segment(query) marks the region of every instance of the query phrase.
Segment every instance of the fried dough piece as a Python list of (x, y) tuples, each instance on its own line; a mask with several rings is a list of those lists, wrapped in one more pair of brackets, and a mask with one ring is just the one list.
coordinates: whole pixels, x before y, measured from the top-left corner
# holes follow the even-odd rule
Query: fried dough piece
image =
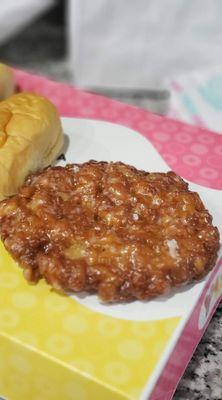
[(111, 163), (90, 161), (83, 164), (71, 164), (64, 167), (51, 167), (30, 176), (18, 194), (0, 203), (0, 233), (6, 248), (24, 269), (24, 274), (28, 281), (36, 282), (43, 277), (53, 288), (77, 292), (81, 291), (96, 292), (103, 301), (109, 302), (139, 299), (149, 299), (168, 292), (174, 287), (201, 279), (214, 266), (219, 246), (219, 234), (217, 228), (212, 226), (212, 218), (204, 206), (197, 193), (188, 191), (188, 184), (173, 172), (163, 173), (148, 173), (119, 162)]

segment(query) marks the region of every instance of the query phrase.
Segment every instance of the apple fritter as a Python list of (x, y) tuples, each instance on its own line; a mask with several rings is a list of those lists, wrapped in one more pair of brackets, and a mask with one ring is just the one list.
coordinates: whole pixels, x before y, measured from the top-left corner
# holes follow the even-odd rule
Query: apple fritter
[(90, 161), (83, 164), (71, 164), (64, 167), (51, 167), (29, 176), (24, 186), (20, 189), (18, 194), (0, 203), (0, 234), (6, 248), (14, 258), (23, 268), (26, 279), (31, 282), (36, 282), (42, 277), (56, 289), (76, 292), (85, 291), (97, 293), (104, 302), (123, 301), (137, 299), (144, 300), (168, 293), (172, 288), (201, 279), (214, 266), (219, 246), (219, 234), (217, 228), (212, 225), (212, 218), (204, 206), (198, 194), (190, 191), (187, 184), (173, 172), (161, 173), (149, 173), (124, 164), (120, 162), (102, 162)]

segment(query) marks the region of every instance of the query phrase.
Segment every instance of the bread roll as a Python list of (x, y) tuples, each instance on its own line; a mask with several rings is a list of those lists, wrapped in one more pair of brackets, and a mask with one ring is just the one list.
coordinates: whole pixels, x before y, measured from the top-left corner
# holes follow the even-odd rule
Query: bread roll
[(58, 113), (54, 105), (46, 99), (37, 95), (29, 93), (20, 93), (12, 96), (8, 99), (0, 103), (0, 200), (1, 200), (16, 193), (18, 188), (23, 184), (28, 174), (49, 165), (55, 160), (62, 148), (63, 144), (63, 131)]
[(12, 95), (14, 91), (14, 79), (12, 69), (7, 66), (3, 64), (0, 63), (0, 100), (3, 100)]

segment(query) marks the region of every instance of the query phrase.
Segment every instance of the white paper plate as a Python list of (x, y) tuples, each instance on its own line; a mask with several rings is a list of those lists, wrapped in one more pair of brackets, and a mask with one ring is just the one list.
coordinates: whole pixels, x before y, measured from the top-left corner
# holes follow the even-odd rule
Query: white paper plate
[[(63, 118), (62, 122), (67, 141), (66, 144), (66, 162), (60, 160), (59, 165), (64, 165), (67, 163), (81, 163), (93, 159), (99, 161), (121, 161), (147, 171), (165, 172), (171, 170), (166, 163), (148, 140), (138, 133), (126, 127), (120, 125), (107, 122), (85, 119)], [(79, 295), (71, 295), (74, 300), (91, 309), (117, 318), (121, 318), (133, 320), (145, 320), (160, 319), (175, 316), (184, 316), (189, 313), (196, 303), (208, 277), (206, 277), (201, 282), (191, 285), (185, 287), (168, 296), (163, 296), (155, 300), (143, 302), (139, 301), (134, 301), (130, 303), (107, 305), (102, 304), (96, 295), (81, 294)], [(206, 206), (214, 217), (214, 223), (222, 230), (222, 218), (220, 208), (222, 201), (222, 192), (190, 183), (190, 188), (198, 192), (203, 200)]]

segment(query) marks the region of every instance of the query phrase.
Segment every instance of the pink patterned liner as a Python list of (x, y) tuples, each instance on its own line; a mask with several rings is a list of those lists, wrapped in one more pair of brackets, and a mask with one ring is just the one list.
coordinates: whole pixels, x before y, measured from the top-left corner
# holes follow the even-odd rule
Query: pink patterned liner
[(61, 115), (69, 117), (77, 117), (94, 119), (107, 121), (120, 124), (139, 132), (148, 139), (149, 139), (169, 166), (173, 170), (186, 179), (203, 186), (219, 190), (222, 189), (222, 135), (194, 126), (189, 125), (184, 123), (157, 115), (136, 107), (128, 105), (100, 96), (82, 91), (66, 84), (54, 82), (42, 77), (32, 75), (22, 71), (15, 70), (15, 76), (18, 86), (24, 91), (33, 91), (48, 97), (57, 107)]
[[(149, 400), (168, 400), (172, 399), (174, 393), (177, 385), (187, 366), (211, 319), (217, 307), (222, 299), (222, 294), (216, 298), (214, 303), (209, 313), (209, 311), (206, 302), (208, 292), (212, 300), (214, 295), (215, 283), (220, 281), (220, 291), (222, 287), (222, 258), (220, 258), (217, 263), (194, 309), (180, 336), (178, 341), (171, 354), (166, 364), (162, 373), (157, 382)], [(206, 320), (201, 330), (198, 323), (202, 306), (206, 312)]]

